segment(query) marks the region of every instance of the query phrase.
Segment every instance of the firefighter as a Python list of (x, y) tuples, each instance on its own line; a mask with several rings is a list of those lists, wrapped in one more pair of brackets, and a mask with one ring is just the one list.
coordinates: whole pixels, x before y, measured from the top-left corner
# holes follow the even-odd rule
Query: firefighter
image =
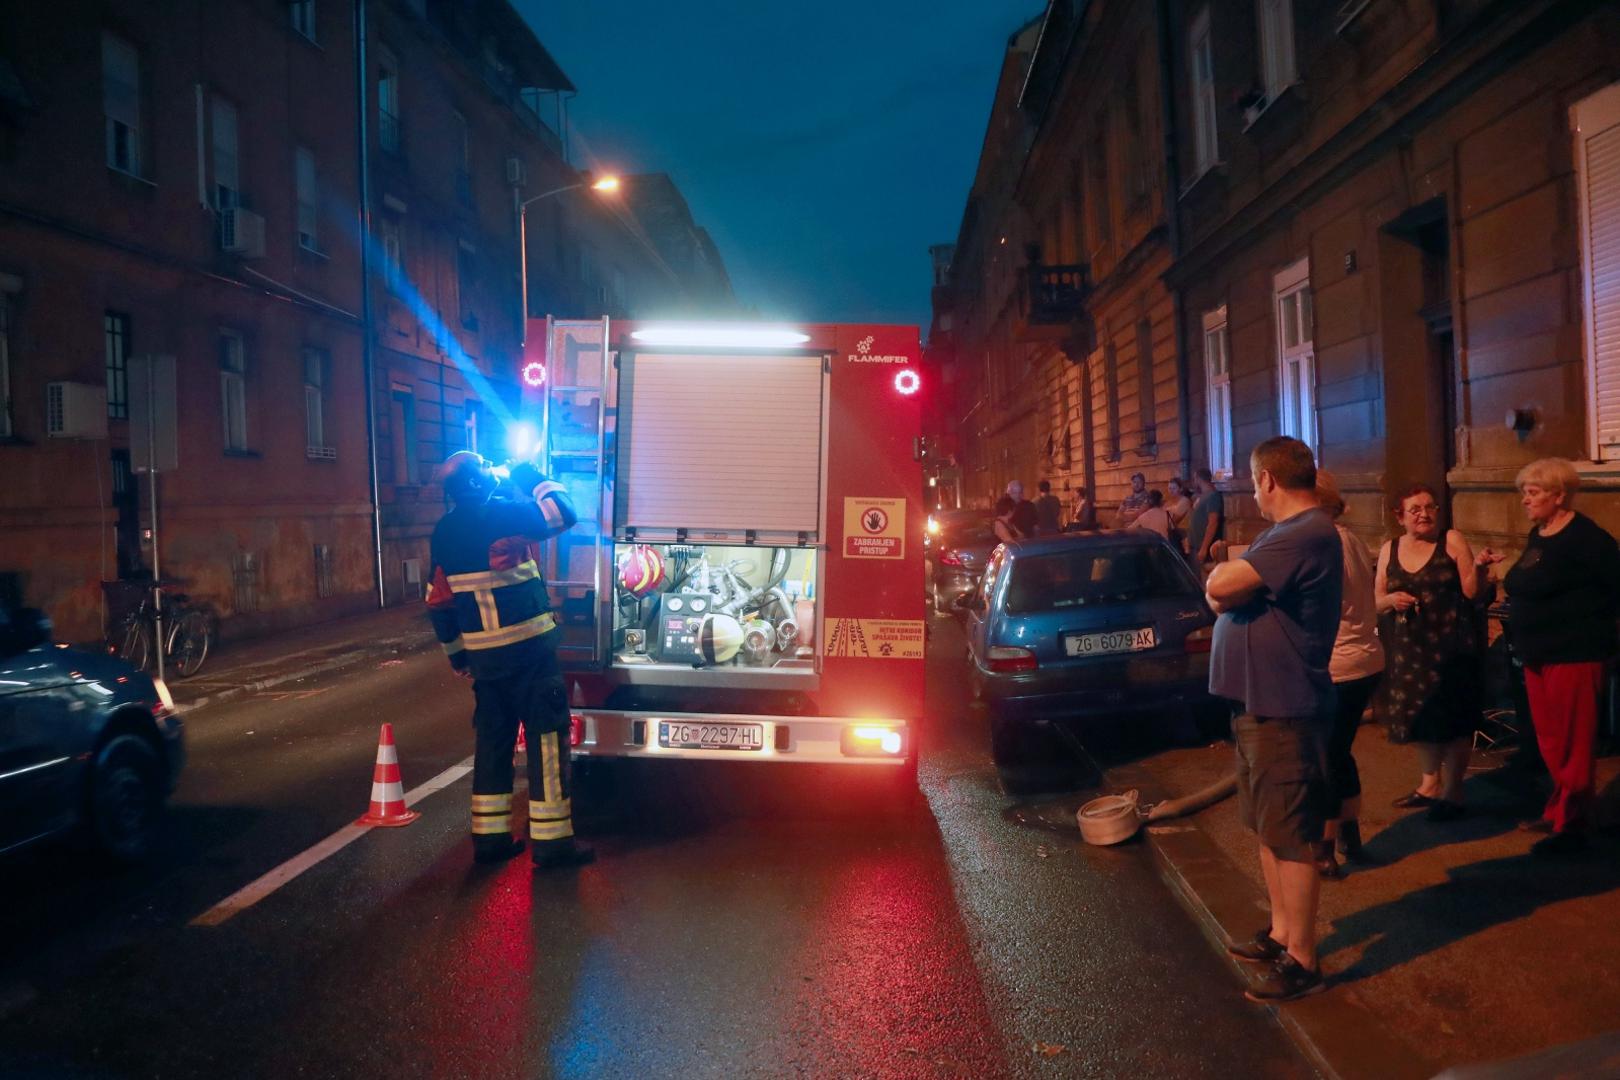
[(528, 821), (536, 869), (582, 865), (594, 860), (594, 850), (574, 840), (569, 793), (569, 708), (556, 654), (557, 627), (538, 562), (540, 542), (573, 527), (578, 516), (565, 490), (530, 464), (518, 465), (511, 473), (519, 498), (494, 499), (498, 481), (488, 462), (473, 452), (451, 454), (438, 474), (453, 507), (437, 524), (431, 540), (432, 572), (428, 603), (435, 632), (457, 674), (473, 680), (475, 747), (471, 826), (475, 862), (496, 863), (520, 854), (524, 843), (512, 835), (514, 752), (519, 723), (523, 725), (528, 749)]

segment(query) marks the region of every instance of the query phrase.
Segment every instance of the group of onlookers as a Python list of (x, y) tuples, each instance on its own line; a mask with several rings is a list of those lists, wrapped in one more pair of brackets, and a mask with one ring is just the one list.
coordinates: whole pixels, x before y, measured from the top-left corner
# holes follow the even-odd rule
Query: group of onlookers
[[(1168, 493), (1147, 487), (1145, 474), (1138, 472), (1131, 477), (1131, 492), (1121, 501), (1110, 524), (1120, 529), (1139, 528), (1159, 533), (1180, 549), (1197, 569), (1209, 565), (1223, 535), (1225, 517), (1223, 497), (1208, 469), (1197, 469), (1191, 482), (1175, 476), (1168, 481)], [(1033, 501), (1025, 499), (1023, 482), (1014, 479), (995, 503), (993, 527), (998, 540), (1009, 542), (1067, 531), (1090, 531), (1099, 528), (1098, 513), (1087, 487), (1075, 488), (1068, 523), (1063, 523), (1063, 501), (1052, 494), (1050, 482), (1043, 480), (1038, 484), (1039, 496)]]
[[(1258, 839), (1273, 921), (1250, 940), (1230, 946), (1236, 957), (1265, 967), (1250, 997), (1264, 1001), (1289, 1000), (1323, 988), (1314, 950), (1319, 881), (1340, 875), (1334, 849), (1351, 859), (1362, 858), (1358, 819), (1361, 788), (1352, 742), (1369, 701), (1393, 741), (1418, 747), (1420, 780), (1395, 806), (1424, 809), (1431, 820), (1444, 823), (1467, 815), (1463, 783), (1482, 706), (1483, 605), (1496, 591), (1489, 569), (1503, 558), (1488, 547), (1475, 553), (1459, 532), (1441, 528), (1439, 499), (1432, 487), (1416, 483), (1400, 493), (1393, 508), (1402, 533), (1382, 545), (1376, 559), (1339, 520), (1347, 504), (1330, 474), (1317, 469), (1308, 446), (1280, 436), (1259, 444), (1250, 461), (1258, 510), (1271, 523), (1239, 557), (1213, 566), (1206, 585), (1208, 602), (1219, 615), (1211, 661), (1210, 690), (1241, 708), (1233, 723), (1241, 817)], [(1594, 803), (1597, 715), (1606, 665), (1620, 646), (1620, 544), (1572, 506), (1580, 476), (1567, 460), (1546, 459), (1526, 465), (1515, 481), (1532, 526), (1523, 553), (1502, 580), (1509, 603), (1506, 632), (1524, 669), (1531, 724), (1552, 780), (1552, 794), (1540, 813), (1521, 824), (1522, 830), (1545, 835), (1530, 848), (1535, 856), (1556, 856), (1584, 849)]]

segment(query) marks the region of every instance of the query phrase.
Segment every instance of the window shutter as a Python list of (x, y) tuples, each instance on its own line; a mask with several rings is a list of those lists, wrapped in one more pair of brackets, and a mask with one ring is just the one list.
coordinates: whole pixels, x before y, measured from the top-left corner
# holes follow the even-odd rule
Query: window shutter
[(1589, 386), (1589, 422), (1594, 460), (1620, 459), (1620, 84), (1615, 84), (1574, 106), (1581, 209), (1585, 333)]

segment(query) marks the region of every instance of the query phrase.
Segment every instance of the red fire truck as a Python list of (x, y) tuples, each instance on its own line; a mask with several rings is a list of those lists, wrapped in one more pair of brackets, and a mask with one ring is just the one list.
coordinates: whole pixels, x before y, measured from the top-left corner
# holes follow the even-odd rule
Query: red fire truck
[(765, 763), (811, 762), (893, 770), (899, 783), (915, 782), (917, 730), (924, 710), (924, 611), (918, 333), (915, 327), (864, 325), (781, 327), (626, 322), (535, 320), (523, 358), (524, 412), (537, 426), (546, 472), (569, 488), (580, 523), (547, 546), (545, 571), (564, 634), (560, 652), (571, 689), (574, 752), (582, 758), (708, 759)]

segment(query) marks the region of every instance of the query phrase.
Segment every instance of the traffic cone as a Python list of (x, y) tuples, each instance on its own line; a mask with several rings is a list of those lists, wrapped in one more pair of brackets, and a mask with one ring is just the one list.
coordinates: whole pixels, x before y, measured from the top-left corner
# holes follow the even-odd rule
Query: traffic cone
[(398, 760), (391, 723), (383, 723), (381, 729), (368, 813), (356, 821), (355, 825), (372, 826), (403, 826), (417, 819), (421, 814), (406, 808)]
[(523, 725), (519, 723), (514, 753), (514, 758), (519, 754), (526, 754), (527, 750), (526, 743), (525, 730)]

